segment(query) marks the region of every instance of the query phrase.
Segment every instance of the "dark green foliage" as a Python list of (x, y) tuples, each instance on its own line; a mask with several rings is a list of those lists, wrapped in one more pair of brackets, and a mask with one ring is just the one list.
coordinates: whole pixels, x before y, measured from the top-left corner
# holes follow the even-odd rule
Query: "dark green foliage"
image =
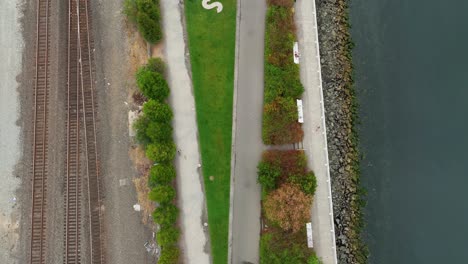
[(300, 186), (302, 191), (307, 194), (314, 195), (316, 190), (317, 184), (316, 178), (313, 172), (311, 171), (307, 173), (302, 175), (292, 175), (289, 179), (289, 181), (296, 184)]
[(178, 264), (179, 262), (179, 257), (180, 253), (179, 249), (175, 246), (168, 246), (162, 248), (160, 257), (158, 261), (158, 264)]
[(180, 235), (180, 232), (175, 226), (172, 225), (168, 226), (162, 226), (160, 230), (157, 234), (157, 243), (164, 248), (164, 247), (176, 244), (178, 240)]
[(313, 261), (318, 260), (309, 248), (308, 250), (305, 241), (298, 239), (299, 236), (278, 232), (273, 234), (266, 234), (262, 235), (260, 243), (260, 264), (282, 264), (286, 263), (291, 264), (320, 264), (320, 262), (311, 262)]
[(174, 200), (176, 194), (174, 189), (172, 186), (166, 185), (158, 185), (151, 190), (149, 194), (149, 198), (153, 201), (160, 203), (158, 204), (163, 204), (168, 203)]
[(136, 78), (137, 84), (143, 95), (149, 99), (152, 99), (163, 102), (162, 101), (166, 100), (169, 94), (169, 87), (163, 75), (157, 72), (150, 70), (146, 67), (141, 67), (136, 74)]
[(147, 135), (146, 131), (148, 126), (150, 122), (149, 118), (145, 115), (142, 115), (137, 119), (133, 125), (135, 130), (136, 130), (136, 139), (140, 144), (145, 145), (145, 146), (151, 142), (151, 140)]
[(145, 67), (149, 70), (155, 72), (156, 72), (162, 75), (165, 75), (166, 67), (164, 61), (160, 58), (150, 58), (147, 63)]
[(176, 176), (176, 172), (174, 167), (172, 164), (168, 163), (167, 164), (163, 163), (164, 164), (158, 164), (154, 166), (150, 169), (149, 180), (149, 188), (153, 188), (158, 185), (169, 184), (174, 180)]
[(304, 90), (303, 86), (298, 77), (299, 75), (299, 67), (295, 64), (289, 65), (286, 69), (278, 67), (274, 65), (267, 63), (265, 66), (265, 95), (264, 102), (270, 102), (279, 97), (287, 97), (291, 98), (296, 99), (300, 98)]
[(148, 145), (146, 151), (146, 156), (151, 160), (158, 163), (166, 163), (171, 161), (174, 159), (176, 150), (175, 144), (172, 142), (166, 142), (164, 143), (153, 143)]
[(286, 7), (290, 7), (289, 8), (293, 7), (295, 0), (268, 0), (268, 4), (271, 5)]
[(263, 126), (262, 136), (264, 144), (271, 145), (278, 145), (299, 142), (303, 139), (303, 132), (301, 126), (297, 121), (298, 115), (295, 99), (279, 97), (273, 101), (264, 105)]
[(126, 0), (124, 3), (124, 13), (128, 16), (129, 20), (137, 24), (138, 29), (144, 38), (149, 42), (154, 44), (159, 42), (162, 38), (162, 33), (160, 23), (161, 18), (160, 17), (159, 4), (159, 0)]
[(276, 166), (270, 163), (264, 162), (260, 162), (260, 163), (257, 168), (258, 168), (258, 180), (264, 189), (264, 190), (269, 191), (275, 188), (276, 188), (277, 179), (281, 176), (281, 170), (279, 166)]
[(150, 121), (152, 121), (164, 123), (170, 123), (172, 119), (173, 115), (171, 108), (166, 103), (162, 103), (154, 100), (148, 100), (143, 106), (143, 112), (147, 117)]
[(152, 215), (155, 222), (161, 225), (162, 226), (168, 226), (173, 224), (176, 222), (179, 212), (178, 208), (175, 205), (171, 204), (164, 204), (155, 209)]
[(150, 122), (146, 128), (146, 133), (147, 137), (152, 141), (150, 142), (168, 142), (172, 140), (172, 131), (173, 131), (172, 127), (169, 123), (151, 122)]

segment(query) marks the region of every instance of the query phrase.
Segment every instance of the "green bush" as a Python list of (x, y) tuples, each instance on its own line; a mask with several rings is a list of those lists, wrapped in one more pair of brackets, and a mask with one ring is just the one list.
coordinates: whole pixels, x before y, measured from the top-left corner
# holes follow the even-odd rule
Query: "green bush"
[(300, 264), (309, 263), (312, 258), (312, 253), (309, 249), (305, 248), (296, 242), (292, 241), (288, 241), (289, 246), (285, 247), (281, 247), (276, 243), (278, 238), (275, 239), (272, 234), (266, 234), (262, 235), (260, 243), (260, 264), (282, 264), (286, 263), (291, 264)]
[(158, 185), (151, 190), (149, 194), (149, 199), (153, 201), (160, 203), (158, 204), (163, 204), (168, 203), (173, 201), (176, 195), (175, 191), (173, 187), (168, 185)]
[(146, 156), (151, 160), (158, 163), (167, 163), (173, 160), (175, 156), (176, 148), (174, 143), (172, 142), (166, 142), (164, 143), (152, 143), (147, 146), (146, 151)]
[(174, 167), (172, 164), (168, 163), (166, 164), (158, 164), (154, 166), (150, 169), (149, 180), (149, 187), (152, 188), (156, 187), (157, 185), (170, 184), (176, 176), (176, 172)]
[(157, 243), (164, 248), (164, 247), (176, 244), (178, 240), (180, 235), (180, 232), (175, 226), (172, 225), (168, 226), (162, 226), (160, 230), (157, 234)]
[(126, 0), (124, 3), (124, 13), (128, 16), (129, 20), (137, 24), (138, 29), (142, 35), (147, 41), (151, 43), (155, 43), (159, 42), (162, 38), (162, 33), (160, 23), (161, 18), (160, 17), (159, 4), (159, 0)]
[(279, 167), (269, 163), (265, 162), (260, 162), (257, 168), (258, 168), (258, 180), (262, 187), (267, 191), (273, 190), (276, 186), (277, 180), (280, 176), (281, 174), (281, 170)]
[(296, 64), (290, 65), (285, 69), (271, 64), (266, 62), (265, 69), (265, 88), (264, 86), (265, 93), (264, 97), (265, 102), (269, 102), (273, 101), (276, 97), (287, 97), (295, 99), (299, 99), (304, 91), (304, 88), (298, 77), (299, 75), (299, 69)]
[(143, 112), (147, 117), (149, 120), (157, 122), (166, 123), (170, 123), (172, 119), (173, 115), (172, 111), (169, 105), (165, 103), (163, 103), (153, 100), (149, 99), (143, 106)]
[(150, 122), (150, 120), (147, 116), (143, 114), (137, 119), (133, 125), (134, 128), (136, 132), (136, 141), (145, 146), (150, 143), (151, 143), (151, 139), (147, 136), (147, 128)]
[(175, 246), (167, 246), (169, 247), (164, 247), (162, 248), (160, 257), (158, 261), (158, 264), (175, 264), (179, 263), (179, 257), (180, 253), (179, 249)]
[(171, 124), (169, 123), (153, 122), (149, 122), (149, 123), (146, 129), (146, 133), (147, 137), (152, 141), (150, 142), (168, 142), (172, 140), (172, 134), (173, 130)]
[(297, 121), (298, 115), (295, 99), (279, 97), (270, 103), (264, 105), (262, 138), (264, 143), (267, 145), (279, 145), (300, 142), (303, 137), (303, 132), (301, 126)]
[(314, 195), (316, 190), (317, 185), (317, 181), (315, 176), (313, 172), (311, 171), (303, 175), (293, 175), (289, 178), (290, 182), (294, 183), (300, 186), (302, 191), (307, 194), (312, 195)]
[(147, 63), (145, 67), (149, 70), (155, 72), (156, 72), (162, 75), (165, 75), (166, 70), (166, 66), (164, 62), (161, 58), (150, 58)]
[(169, 87), (163, 75), (157, 72), (150, 70), (146, 67), (141, 67), (136, 74), (136, 78), (137, 84), (143, 95), (149, 99), (152, 99), (163, 102), (162, 101), (166, 100), (169, 94)]
[(152, 215), (155, 222), (163, 226), (173, 225), (176, 222), (179, 212), (178, 208), (175, 205), (171, 204), (165, 204), (160, 206), (155, 209)]

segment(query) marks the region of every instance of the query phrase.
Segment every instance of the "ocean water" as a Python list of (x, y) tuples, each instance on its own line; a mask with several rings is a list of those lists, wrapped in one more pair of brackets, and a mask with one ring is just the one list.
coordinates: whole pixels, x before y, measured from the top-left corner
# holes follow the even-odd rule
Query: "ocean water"
[(468, 0), (351, 0), (350, 12), (352, 37), (356, 45), (353, 54), (356, 86), (360, 108), (360, 138), (362, 155), (362, 182), (368, 193), (365, 214), (366, 227), (363, 234), (371, 252), (370, 263), (379, 264), (468, 264)]

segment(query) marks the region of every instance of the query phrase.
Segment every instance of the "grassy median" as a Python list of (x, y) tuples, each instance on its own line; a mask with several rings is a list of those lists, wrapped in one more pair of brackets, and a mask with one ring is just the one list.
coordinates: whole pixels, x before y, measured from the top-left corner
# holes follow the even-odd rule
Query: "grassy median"
[(223, 8), (222, 13), (217, 13), (216, 9), (206, 10), (202, 8), (201, 1), (190, 0), (185, 2), (185, 8), (193, 82), (195, 95), (197, 119), (201, 147), (202, 165), (208, 210), (208, 218), (213, 264), (223, 264), (227, 262), (229, 218), (230, 172), (233, 95), (235, 47), (236, 13), (236, 0), (222, 0)]

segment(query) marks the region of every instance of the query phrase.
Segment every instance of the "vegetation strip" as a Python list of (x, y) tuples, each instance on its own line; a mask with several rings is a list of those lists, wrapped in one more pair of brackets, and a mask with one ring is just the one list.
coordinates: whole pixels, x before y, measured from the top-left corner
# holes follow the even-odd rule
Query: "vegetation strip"
[(218, 13), (213, 10), (204, 10), (200, 1), (185, 1), (185, 8), (192, 74), (195, 96), (197, 120), (198, 124), (205, 189), (208, 211), (208, 222), (209, 226), (212, 258), (214, 264), (223, 264), (227, 262), (229, 219), (230, 175), (231, 148), (234, 66), (235, 52), (236, 0), (222, 0), (223, 12)]
[[(260, 245), (260, 264), (278, 264), (283, 263), (298, 264), (307, 263), (311, 264), (320, 263), (313, 250), (306, 245), (306, 223), (310, 221), (310, 210), (317, 183), (314, 173), (307, 168), (307, 159), (305, 153), (300, 150), (269, 150), (263, 153), (262, 160), (258, 166), (258, 180), (262, 186), (262, 212), (264, 216)], [(292, 48), (296, 40), (293, 8), (294, 0), (269, 0), (267, 13), (265, 45), (265, 75), (263, 127), (263, 140), (265, 144), (276, 145), (295, 143), (301, 141), (303, 137), (303, 131), (298, 119), (296, 100), (300, 98), (304, 90), (299, 78), (299, 66), (293, 63)]]
[[(177, 244), (180, 236), (180, 231), (176, 225), (179, 211), (175, 204), (176, 192), (174, 187), (176, 174), (174, 163), (176, 148), (173, 138), (172, 120), (173, 114), (171, 109), (167, 102), (169, 94), (169, 87), (165, 79), (165, 64), (160, 58), (151, 58), (146, 65), (140, 67), (136, 74), (137, 85), (142, 95), (133, 96), (139, 98), (145, 97), (142, 112), (134, 124), (137, 140), (146, 150), (146, 156), (155, 164), (150, 168), (148, 184), (151, 190), (148, 198), (158, 204), (152, 215), (154, 222), (160, 226), (156, 238), (157, 242), (161, 249), (158, 264), (178, 264), (180, 252)], [(159, 4), (158, 0), (126, 0), (124, 10), (130, 21), (135, 22), (142, 36), (150, 43), (158, 43), (162, 37), (160, 22)]]

